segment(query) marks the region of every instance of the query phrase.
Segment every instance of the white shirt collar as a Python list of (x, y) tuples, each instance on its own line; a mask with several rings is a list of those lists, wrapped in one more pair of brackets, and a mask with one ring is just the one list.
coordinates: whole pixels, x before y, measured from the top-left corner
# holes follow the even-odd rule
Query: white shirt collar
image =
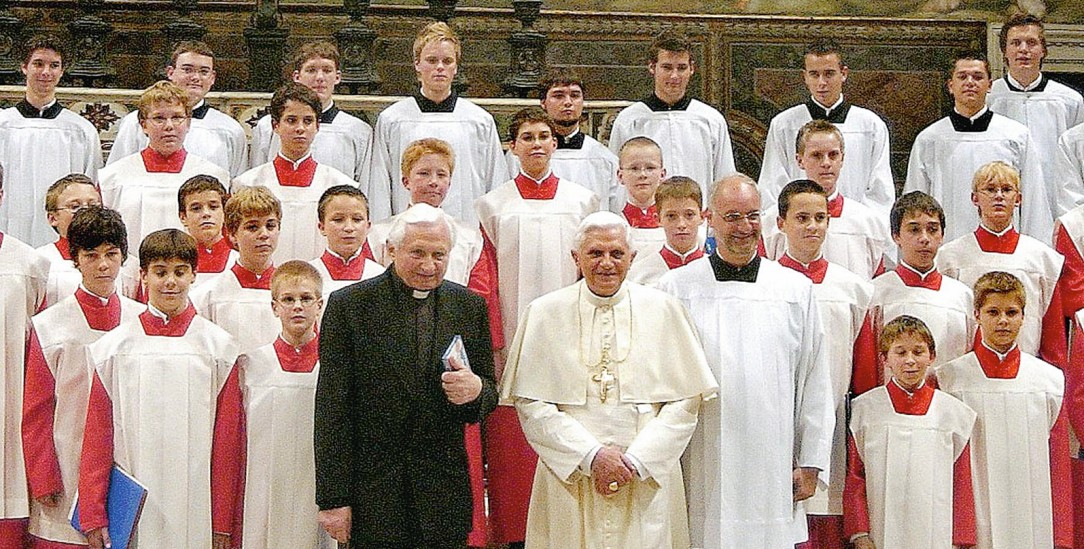
[(334, 257), (340, 260), (345, 264), (348, 264), (361, 255), (364, 247), (364, 243), (360, 246), (354, 254), (349, 258), (344, 258), (338, 254), (330, 248), (326, 248), (327, 252)]
[[(803, 262), (794, 258), (787, 250), (784, 254), (792, 260), (801, 265), (805, 268), (808, 269), (812, 262), (808, 263)], [(814, 262), (820, 260), (823, 256), (823, 254), (818, 254), (818, 256), (813, 260)]]
[(1011, 222), (1006, 228), (999, 232), (994, 231), (980, 222), (980, 226), (987, 232), (998, 237), (1003, 236), (1015, 228)]
[(925, 280), (928, 276), (936, 271), (936, 264), (924, 273), (918, 270), (901, 259), (902, 260), (898, 263), (905, 268), (919, 275), (922, 280)]
[(999, 361), (1004, 361), (1007, 356), (1018, 346), (1015, 342), (1009, 350), (1009, 351), (1005, 353), (1001, 353), (989, 346), (984, 339), (980, 342), (986, 349), (993, 353), (998, 357)]
[(1037, 77), (1034, 81), (1027, 85), (1022, 84), (1015, 79), (1010, 73), (1005, 75), (1008, 81), (1013, 87), (1026, 91), (1031, 91), (1039, 86), (1043, 79), (1042, 73), (1040, 72)]
[[(988, 111), (988, 107), (983, 106), (976, 114), (968, 118), (972, 123), (977, 119), (982, 116)], [(954, 106), (954, 112), (959, 115), (964, 116), (957, 110)]]
[(107, 305), (109, 301), (109, 297), (103, 297), (87, 289), (81, 282), (78, 287), (84, 291), (87, 294), (100, 300), (102, 305)]
[(900, 390), (904, 391), (907, 395), (911, 396), (925, 385), (925, 379), (922, 380), (916, 388), (912, 391), (905, 389), (893, 375), (891, 380)]
[(277, 156), (281, 158), (292, 164), (294, 170), (298, 169), (301, 163), (302, 163), (311, 156), (311, 151), (307, 153), (297, 160), (295, 161), (291, 160), (283, 155), (280, 150)]
[(668, 242), (664, 243), (664, 247), (674, 254), (681, 258), (684, 261), (691, 255), (697, 252), (701, 248), (695, 246), (685, 253), (681, 253), (676, 251)]
[(154, 316), (162, 320), (167, 323), (170, 321), (169, 316), (165, 313), (158, 309), (154, 306), (148, 302), (148, 311)]
[(829, 107), (826, 107), (818, 102), (815, 98), (811, 96), (813, 103), (824, 110), (826, 115), (830, 113), (833, 110), (839, 107), (844, 101), (842, 93), (835, 103)]
[(327, 112), (335, 106), (333, 99), (328, 105), (327, 107), (322, 109), (321, 114)]
[(523, 170), (520, 171), (520, 174), (534, 182), (540, 185), (548, 178), (549, 178), (552, 173), (552, 169), (548, 169), (541, 179), (536, 179), (532, 177)]

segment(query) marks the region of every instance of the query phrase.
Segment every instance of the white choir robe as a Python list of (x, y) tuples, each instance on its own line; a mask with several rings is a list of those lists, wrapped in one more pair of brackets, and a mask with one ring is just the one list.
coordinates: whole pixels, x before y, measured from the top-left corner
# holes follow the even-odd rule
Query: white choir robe
[(949, 116), (938, 120), (918, 134), (911, 151), (904, 193), (919, 190), (931, 195), (938, 201), (944, 210), (947, 222), (944, 239), (950, 241), (966, 234), (980, 223), (977, 211), (970, 198), (974, 173), (982, 166), (994, 160), (1006, 162), (1021, 173), (1022, 205), (1016, 213), (1020, 231), (1041, 240), (1048, 240), (1053, 231), (1056, 191), (1048, 190), (1040, 157), (1027, 126), (993, 112), (987, 131), (961, 132), (955, 130)]
[[(453, 218), (453, 245), (448, 257), (444, 279), (468, 287), (471, 275), (482, 254), (483, 246), (483, 237), (477, 226)], [(387, 252), (387, 240), (395, 221), (401, 213), (384, 220), (372, 224), (367, 240), (376, 262), (386, 267), (391, 266), (392, 258)]]
[[(883, 326), (900, 315), (910, 315), (922, 320), (928, 327), (935, 341), (937, 354), (931, 368), (964, 355), (971, 349), (977, 328), (973, 306), (973, 295), (971, 289), (962, 283), (950, 277), (944, 277), (937, 271), (929, 275), (940, 280), (940, 287), (936, 289), (915, 284), (910, 285), (901, 278), (900, 271), (908, 268), (901, 264), (896, 270), (884, 273), (873, 280), (874, 294), (870, 307), (875, 335), (879, 334)], [(903, 276), (919, 276), (912, 271)]]
[[(119, 324), (136, 319), (147, 306), (118, 295), (115, 308), (111, 309), (101, 303), (100, 298), (81, 291), (78, 298), (73, 291), (60, 301), (34, 317), (34, 340), (27, 361), (27, 402), (32, 398), (45, 405), (28, 413), (24, 405), (24, 428), (34, 426), (33, 433), (24, 432), (23, 439), (33, 435), (41, 446), (41, 453), (35, 456), (27, 443), (26, 452), (31, 489), (37, 484), (49, 486), (58, 481), (61, 487), (59, 505), (50, 508), (32, 500), (29, 530), (31, 534), (41, 539), (71, 544), (86, 544), (86, 538), (71, 526), (68, 515), (77, 492), (79, 464), (93, 369), (86, 348)], [(39, 474), (53, 465), (58, 466), (59, 478)], [(85, 309), (79, 299), (93, 303)], [(39, 429), (38, 419), (48, 427)]]
[[(371, 160), (373, 133), (372, 127), (364, 121), (333, 106), (329, 108), (336, 110), (332, 122), (323, 121), (329, 116), (329, 109), (322, 113), (318, 132), (311, 145), (311, 151), (314, 159), (319, 163), (332, 168), (346, 175), (355, 181), (354, 185), (368, 193), (367, 179), (369, 174)], [(256, 167), (271, 161), (277, 156), (281, 149), (281, 139), (272, 131), (270, 115), (266, 115), (259, 120), (252, 131), (251, 153), (250, 166)]]
[[(343, 260), (329, 251), (325, 251), (323, 255), (308, 262), (320, 273), (323, 283), (323, 296), (325, 303), (332, 292), (350, 285), (356, 282), (372, 278), (384, 272), (385, 267), (360, 255), (350, 259), (350, 265), (344, 265)], [(353, 266), (354, 262), (362, 262), (360, 274), (352, 273), (348, 275), (347, 271), (357, 270)]]
[[(1045, 173), (1055, 165), (1059, 138), (1069, 129), (1084, 122), (1084, 97), (1071, 87), (1049, 79), (1040, 73), (1042, 90), (1018, 91), (1010, 88), (1007, 75), (994, 81), (985, 103), (993, 111), (1023, 124), (1029, 129)], [(1064, 189), (1051, 185), (1048, 191), (1050, 198), (1056, 201), (1055, 215), (1059, 216), (1071, 209), (1074, 204), (1062, 201)], [(1054, 179), (1056, 183), (1064, 181), (1057, 171), (1047, 174), (1047, 178)]]
[[(278, 245), (273, 255), (276, 265), (291, 260), (309, 261), (320, 256), (327, 245), (326, 238), (319, 232), (317, 207), (321, 196), (328, 188), (339, 185), (357, 186), (357, 182), (339, 171), (317, 161), (312, 180), (305, 186), (287, 185), (276, 174), (275, 160), (253, 168), (232, 181), (231, 193), (243, 186), (265, 185), (280, 201), (282, 206), (281, 228)], [(315, 158), (308, 155), (301, 163), (304, 170), (303, 163)], [(275, 158), (288, 164), (284, 157), (279, 156)]]
[[(1071, 508), (1061, 508), (1069, 499), (1067, 490), (1052, 494), (1052, 482), (1067, 487), (1069, 482), (1068, 438), (1062, 411), (1064, 376), (1057, 368), (1025, 353), (1019, 353), (1019, 368), (1013, 378), (989, 378), (974, 352), (936, 368), (938, 386), (976, 411), (977, 420), (971, 442), (972, 475), (975, 497), (977, 549), (1054, 548), (1056, 537), (1065, 526), (1071, 531)], [(1058, 546), (1071, 547), (1071, 536), (1068, 543), (1060, 539)], [(985, 352), (997, 359), (993, 352), (983, 348)], [(1057, 471), (1059, 478), (1052, 478), (1052, 471)], [(1056, 508), (1052, 499), (1061, 500)]]
[[(706, 258), (701, 247), (688, 251), (683, 257), (665, 245), (654, 251), (638, 253), (629, 269), (627, 279), (628, 281), (651, 287), (657, 287), (658, 280), (667, 272), (673, 268), (679, 268), (690, 262)], [(674, 262), (673, 267), (664, 256), (665, 253), (672, 257)]]
[[(58, 246), (67, 246), (66, 238), (56, 242), (37, 248), (37, 252), (49, 261), (49, 274), (46, 289), (45, 307), (50, 307), (64, 298), (75, 293), (82, 281), (82, 276), (71, 259), (66, 259)], [(119, 284), (117, 290), (124, 296), (134, 300), (138, 298), (141, 286), (138, 258), (129, 256), (123, 264), (118, 279)]]
[(1064, 132), (1058, 139), (1054, 162), (1052, 177), (1058, 190), (1059, 215), (1064, 215), (1076, 207), (1084, 204), (1084, 123), (1075, 126)]
[[(1036, 356), (1043, 345), (1044, 319), (1055, 295), (1055, 289), (1061, 275), (1064, 258), (1048, 245), (1026, 235), (1020, 235), (1015, 251), (1008, 253), (987, 252), (981, 248), (975, 232), (944, 244), (939, 250), (935, 260), (938, 270), (947, 276), (957, 279), (970, 288), (982, 275), (992, 271), (1004, 271), (1019, 278), (1025, 288), (1026, 308), (1017, 342), (1022, 352)], [(1061, 332), (1060, 337), (1064, 338), (1063, 320), (1059, 314), (1057, 319), (1051, 319), (1059, 325), (1056, 329)], [(987, 232), (986, 236), (994, 236)]]
[(661, 148), (668, 177), (679, 176), (689, 177), (699, 184), (706, 200), (712, 184), (722, 178), (736, 173), (733, 151), (727, 122), (721, 113), (712, 107), (692, 98), (684, 110), (653, 111), (644, 101), (636, 102), (622, 110), (613, 121), (608, 148), (617, 155), (622, 145), (632, 137), (645, 136), (655, 141)]
[[(202, 101), (195, 107), (184, 142), (185, 149), (196, 155), (209, 161), (227, 171), (231, 177), (236, 177), (249, 168), (248, 155), (248, 137), (238, 121), (219, 110), (208, 106)], [(108, 165), (146, 148), (149, 142), (138, 121), (138, 111), (134, 111), (122, 117), (106, 163)], [(201, 107), (205, 107), (203, 118), (197, 118), (196, 114)], [(221, 184), (228, 187), (228, 181), (221, 180)]]
[(977, 416), (967, 405), (944, 392), (935, 389), (926, 414), (917, 415), (896, 412), (887, 386), (880, 386), (853, 400), (850, 429), (857, 453), (865, 470), (865, 498), (868, 506), (869, 534), (877, 549), (953, 549), (955, 464), (966, 448)]
[[(279, 547), (297, 549), (334, 549), (334, 540), (319, 526), (317, 515), (319, 510), (315, 503), (315, 472), (313, 438), (314, 401), (319, 367), (316, 354), (318, 338), (298, 350), (279, 338), (274, 342), (249, 353), (242, 372), (242, 389), (245, 409), (247, 446), (242, 547), (256, 549)], [(286, 370), (286, 363), (299, 362), (296, 357), (302, 357), (305, 368)]]
[[(524, 433), (545, 467), (536, 467), (527, 527), (526, 546), (530, 548), (571, 547), (686, 548), (690, 545), (680, 458), (694, 430), (701, 400), (714, 398), (718, 385), (706, 362), (690, 316), (675, 299), (659, 291), (626, 282), (611, 298), (592, 295), (583, 280), (532, 301), (511, 345), (502, 384), (502, 399), (514, 399)], [(590, 474), (590, 459), (601, 444), (621, 447), (638, 469), (633, 481), (615, 494), (602, 496), (595, 491)], [(606, 370), (617, 378), (604, 397), (600, 383), (592, 380), (592, 374), (600, 372), (603, 359), (612, 360)]]
[(721, 386), (720, 398), (702, 406), (700, 422), (683, 460), (689, 506), (692, 547), (708, 549), (788, 548), (806, 539), (806, 518), (802, 506), (793, 504), (792, 472), (795, 467), (819, 468), (819, 483), (826, 483), (830, 474), (832, 434), (835, 421), (821, 324), (811, 282), (800, 274), (769, 260), (761, 260), (755, 283), (716, 280), (710, 258), (668, 272), (659, 282), (659, 288), (677, 297), (688, 308), (701, 336), (708, 362)]
[(631, 250), (638, 255), (647, 254), (660, 249), (666, 242), (665, 230), (660, 227), (649, 228), (635, 227), (631, 227)]
[(157, 230), (169, 228), (183, 229), (178, 213), (177, 194), (184, 182), (195, 175), (211, 175), (225, 184), (229, 179), (229, 172), (195, 154), (185, 154), (179, 173), (148, 171), (142, 152), (121, 159), (102, 169), (99, 182), (103, 205), (119, 212), (125, 224), (130, 248), (138, 250), (139, 245), (147, 235)]
[[(582, 146), (578, 148), (562, 147), (560, 141), (550, 160), (550, 166), (554, 174), (564, 180), (577, 181), (600, 197), (600, 208), (619, 214), (627, 201), (627, 194), (617, 178), (617, 171), (619, 167), (619, 160), (615, 154), (592, 137), (584, 135)], [(507, 177), (514, 178), (522, 169), (517, 157), (510, 150), (505, 154), (508, 166)]]
[(442, 206), (449, 215), (472, 225), (478, 221), (474, 206), (474, 201), (496, 187), (506, 176), (508, 170), (495, 121), (487, 111), (464, 98), (454, 98), (454, 110), (450, 112), (422, 112), (415, 97), (408, 97), (393, 104), (380, 113), (375, 126), (369, 187), (365, 189), (368, 194), (372, 220), (379, 221), (404, 211), (410, 205), (410, 196), (402, 183), (401, 156), (410, 143), (421, 138), (434, 137), (448, 142), (455, 153), (455, 169), (451, 178), (451, 184)]
[[(233, 336), (243, 353), (250, 351), (272, 342), (281, 330), (281, 323), (273, 313), (269, 280), (273, 273), (273, 267), (260, 274), (259, 279), (262, 284), (266, 280), (266, 289), (253, 287), (246, 281), (257, 276), (238, 264), (219, 274), (191, 291), (191, 300), (199, 314), (222, 328)], [(246, 280), (245, 285), (240, 281), (237, 271), (241, 271)]]
[(0, 370), (3, 392), (0, 407), (6, 411), (0, 424), (3, 446), (0, 456), (0, 520), (29, 517), (29, 501), (21, 436), (20, 413), (23, 403), (25, 353), (31, 316), (39, 310), (44, 299), (49, 267), (47, 262), (30, 247), (12, 236), (0, 233), (0, 303), (3, 313), (0, 317), (0, 335), (2, 346), (2, 362)]
[[(830, 218), (821, 251), (824, 258), (868, 280), (884, 270), (885, 257), (894, 247), (887, 226), (887, 221), (882, 221), (872, 209), (853, 199), (847, 199), (837, 193), (832, 198), (842, 199), (842, 214)], [(764, 213), (761, 225), (766, 257), (777, 261), (787, 250), (786, 235), (777, 227), (778, 211), (777, 206), (773, 206)]]
[[(845, 121), (833, 123), (844, 137), (845, 158), (837, 183), (837, 189), (843, 196), (860, 202), (874, 211), (887, 232), (890, 209), (895, 199), (895, 187), (890, 162), (890, 147), (888, 127), (878, 114), (864, 108), (848, 105)], [(796, 162), (796, 138), (801, 127), (812, 120), (807, 104), (800, 104), (784, 110), (771, 120), (765, 145), (764, 154), (758, 185), (765, 209), (776, 204), (779, 193), (786, 184), (795, 180), (809, 178)]]
[(83, 117), (56, 104), (59, 113), (53, 118), (24, 118), (16, 106), (0, 110), (0, 163), (4, 170), (4, 188), (6, 200), (0, 201), (0, 230), (35, 247), (55, 241), (56, 233), (49, 223), (44, 208), (46, 191), (57, 180), (72, 173), (81, 173), (97, 181), (98, 171), (102, 165), (100, 140), (97, 129)]

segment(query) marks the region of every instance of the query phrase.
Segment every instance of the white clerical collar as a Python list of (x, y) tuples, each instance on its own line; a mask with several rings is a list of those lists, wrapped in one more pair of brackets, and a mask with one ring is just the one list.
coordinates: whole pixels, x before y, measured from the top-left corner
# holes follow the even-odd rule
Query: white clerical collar
[(930, 275), (937, 271), (936, 264), (924, 273), (918, 270), (907, 263), (901, 259), (899, 265), (919, 275), (919, 276), (923, 281)]
[(826, 197), (828, 202), (830, 203), (836, 199), (839, 195), (839, 192), (837, 187), (831, 194)]
[(806, 263), (799, 260), (789, 253), (789, 250), (784, 253), (789, 258), (799, 264), (805, 269), (809, 269), (809, 267), (812, 263), (820, 260), (823, 256), (822, 254), (818, 254), (818, 255), (812, 262)]
[(1018, 345), (1014, 342), (1014, 343), (1007, 352), (1003, 353), (999, 352), (988, 345), (983, 338), (980, 343), (988, 350), (993, 353), (998, 357), (999, 361), (1004, 361), (1005, 359)]
[(817, 101), (816, 98), (811, 96), (811, 101), (819, 107), (824, 110), (826, 115), (827, 115), (833, 110), (839, 107), (843, 103), (844, 99), (842, 93), (835, 103), (831, 107), (826, 107)]
[(170, 319), (168, 315), (157, 308), (148, 302), (148, 311), (152, 315), (164, 321), (162, 322), (168, 323)]
[(364, 247), (364, 242), (351, 257), (347, 259), (338, 254), (329, 247), (326, 249), (327, 253), (340, 260), (345, 264), (348, 264), (361, 255), (363, 251)]
[(109, 297), (103, 297), (91, 291), (85, 287), (83, 283), (80, 283), (78, 287), (84, 291), (88, 295), (99, 299), (102, 305), (107, 305), (109, 301)]
[(980, 222), (980, 227), (985, 231), (995, 236), (999, 237), (1003, 236), (1014, 229), (1013, 225), (1010, 223), (1006, 228), (999, 232), (993, 230), (986, 226)]
[(561, 137), (565, 140), (568, 140), (573, 138), (575, 136), (580, 133), (580, 130), (578, 126), (577, 126), (572, 132), (567, 135)]
[(524, 171), (520, 169), (520, 174), (538, 185), (542, 185), (544, 181), (550, 177), (552, 173), (552, 169), (548, 169), (541, 179), (536, 179), (528, 174)]
[(912, 396), (925, 385), (925, 379), (921, 380), (914, 390), (908, 390), (901, 385), (897, 379), (893, 376), (891, 380), (898, 388), (904, 392), (909, 396)]
[(1043, 80), (1042, 73), (1040, 72), (1034, 81), (1027, 85), (1022, 84), (1015, 79), (1010, 73), (1006, 75), (1008, 82), (1014, 87), (1022, 91), (1031, 91), (1039, 86)]
[(594, 294), (584, 280), (583, 289), (587, 290), (583, 294), (586, 301), (591, 305), (597, 308), (608, 307), (613, 307), (627, 295), (627, 287), (623, 282), (621, 286), (612, 296), (605, 297)]
[(627, 200), (627, 204), (640, 211), (642, 214), (647, 215), (649, 212), (650, 208), (656, 204), (654, 202), (645, 208), (643, 208)]
[[(977, 113), (972, 116), (966, 118), (973, 122), (982, 116), (988, 111), (988, 107), (984, 105)], [(965, 116), (957, 110), (954, 106), (954, 112), (961, 116)]]
[(40, 115), (49, 109), (58, 102), (55, 98), (52, 100), (48, 103), (44, 105), (39, 109), (38, 110)]
[(197, 103), (192, 106), (192, 110), (194, 111), (204, 106), (205, 102), (205, 100), (204, 99), (200, 99)]
[(697, 246), (693, 246), (688, 252), (684, 253), (679, 252), (675, 249), (674, 249), (668, 242), (664, 243), (664, 247), (677, 256), (682, 259), (683, 262), (690, 256), (700, 250)]
[(330, 101), (328, 105), (322, 109), (321, 114), (328, 112), (330, 110), (335, 107), (334, 100)]
[(294, 170), (297, 170), (302, 163), (311, 156), (311, 150), (296, 161), (290, 159), (283, 155), (281, 151), (280, 151), (277, 156), (288, 162), (291, 163)]

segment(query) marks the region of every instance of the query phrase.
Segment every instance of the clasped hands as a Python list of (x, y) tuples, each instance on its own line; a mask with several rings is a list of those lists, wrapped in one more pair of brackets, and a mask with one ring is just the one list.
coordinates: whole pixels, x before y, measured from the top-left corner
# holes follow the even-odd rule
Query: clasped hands
[(455, 405), (467, 404), (475, 400), (481, 392), (482, 386), (481, 378), (472, 372), (468, 366), (461, 363), (456, 356), (449, 357), (449, 363), (452, 370), (443, 372), (441, 376), (441, 386), (449, 402)]
[(625, 455), (622, 449), (614, 446), (603, 446), (595, 455), (591, 463), (591, 476), (596, 492), (604, 496), (612, 496), (637, 476), (637, 468)]

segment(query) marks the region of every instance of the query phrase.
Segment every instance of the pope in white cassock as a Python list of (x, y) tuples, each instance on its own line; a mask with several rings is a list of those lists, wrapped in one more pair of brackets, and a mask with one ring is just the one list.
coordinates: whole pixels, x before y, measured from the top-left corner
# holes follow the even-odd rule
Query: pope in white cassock
[(656, 549), (689, 547), (689, 539), (680, 458), (696, 426), (701, 401), (714, 398), (718, 386), (709, 368), (689, 315), (677, 300), (656, 290), (624, 281), (632, 260), (629, 226), (622, 218), (608, 211), (587, 216), (577, 231), (573, 256), (585, 279), (534, 300), (524, 312), (509, 353), (502, 386), (502, 399), (513, 399), (525, 434), (544, 467), (536, 468), (527, 523), (526, 547), (613, 547)]
[(806, 538), (806, 521), (801, 501), (812, 496), (820, 482), (827, 483), (835, 418), (829, 384), (829, 372), (822, 346), (823, 332), (811, 281), (797, 272), (757, 256), (761, 205), (755, 182), (740, 173), (717, 182), (710, 195), (708, 217), (719, 246), (707, 261), (697, 261), (663, 275), (658, 288), (678, 297), (690, 311), (702, 339), (708, 361), (722, 388), (719, 400), (705, 404), (700, 427), (694, 435), (685, 459), (693, 547), (748, 549), (760, 548), (789, 549)]

